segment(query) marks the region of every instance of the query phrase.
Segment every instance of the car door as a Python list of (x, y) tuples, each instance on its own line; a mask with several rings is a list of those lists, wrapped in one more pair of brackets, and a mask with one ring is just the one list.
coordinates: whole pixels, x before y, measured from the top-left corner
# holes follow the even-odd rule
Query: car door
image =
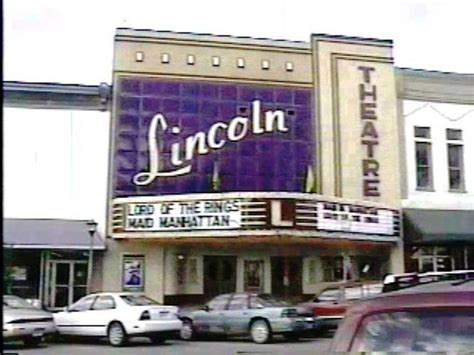
[(88, 313), (93, 303), (97, 296), (95, 295), (90, 295), (82, 298), (78, 301), (69, 307), (65, 312), (61, 312), (55, 315), (54, 317), (56, 325), (60, 334), (71, 335), (87, 335), (87, 330), (85, 326), (88, 323), (90, 315)]
[(107, 335), (107, 327), (111, 320), (119, 318), (117, 312), (115, 299), (110, 295), (102, 295), (97, 297), (88, 313), (88, 320), (89, 326), (87, 330), (88, 335), (95, 336), (103, 336)]
[(224, 329), (227, 334), (244, 334), (248, 332), (248, 327), (251, 316), (251, 311), (249, 308), (249, 294), (234, 294), (231, 299), (229, 303), (228, 307), (224, 312)]
[(198, 333), (203, 333), (224, 334), (224, 312), (226, 309), (231, 295), (227, 294), (218, 296), (213, 299), (206, 305), (205, 310), (204, 309), (195, 313), (194, 318), (194, 325)]

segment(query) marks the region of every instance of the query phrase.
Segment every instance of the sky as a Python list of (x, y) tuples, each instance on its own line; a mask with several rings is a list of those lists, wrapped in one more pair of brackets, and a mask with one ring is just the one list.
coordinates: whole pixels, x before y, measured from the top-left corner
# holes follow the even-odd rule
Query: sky
[[(240, 0), (231, 2), (207, 0), (193, 1), (175, 0), (171, 1), (121, 0), (110, 1), (4, 0), (4, 80), (73, 83), (97, 85), (101, 82), (111, 83), (114, 33), (117, 27), (281, 39), (309, 42), (312, 33), (368, 37), (394, 40), (395, 66), (449, 72), (474, 73), (474, 47), (472, 24), (474, 0), (422, 0), (418, 1), (342, 0), (311, 1), (297, 0)], [(96, 218), (103, 225), (105, 218), (105, 203), (107, 168), (109, 113), (100, 113), (7, 109), (4, 113), (4, 212), (7, 217)]]

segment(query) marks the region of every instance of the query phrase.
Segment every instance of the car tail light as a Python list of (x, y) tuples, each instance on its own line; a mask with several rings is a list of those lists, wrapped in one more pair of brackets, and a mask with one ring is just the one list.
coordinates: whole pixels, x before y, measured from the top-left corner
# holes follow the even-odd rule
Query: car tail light
[(143, 312), (140, 317), (139, 320), (149, 320), (151, 319), (150, 314), (148, 310), (147, 310)]

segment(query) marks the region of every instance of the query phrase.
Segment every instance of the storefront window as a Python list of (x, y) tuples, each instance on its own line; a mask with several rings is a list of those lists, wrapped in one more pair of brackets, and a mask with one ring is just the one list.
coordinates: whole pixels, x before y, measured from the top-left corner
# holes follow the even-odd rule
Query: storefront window
[(337, 256), (335, 257), (322, 257), (321, 259), (323, 271), (323, 281), (327, 282), (340, 281), (344, 279), (343, 270), (343, 256)]
[(388, 256), (385, 258), (381, 257), (367, 256), (357, 256), (353, 257), (357, 270), (357, 279), (364, 280), (382, 280), (383, 276), (388, 273)]
[(40, 251), (18, 250), (4, 249), (4, 261), (5, 271), (7, 276), (4, 280), (5, 284), (4, 291), (7, 294), (12, 294), (24, 298), (32, 298), (34, 299), (39, 297), (40, 268), (41, 260)]
[(434, 265), (432, 257), (424, 257), (419, 260), (419, 266), (420, 272), (429, 272), (434, 271)]
[(422, 247), (414, 253), (413, 258), (418, 260), (418, 272), (425, 272), (450, 271), (456, 269), (456, 264), (459, 264), (458, 270), (464, 268), (461, 262), (455, 263), (455, 257), (457, 253), (455, 248), (450, 248), (443, 246), (438, 247)]

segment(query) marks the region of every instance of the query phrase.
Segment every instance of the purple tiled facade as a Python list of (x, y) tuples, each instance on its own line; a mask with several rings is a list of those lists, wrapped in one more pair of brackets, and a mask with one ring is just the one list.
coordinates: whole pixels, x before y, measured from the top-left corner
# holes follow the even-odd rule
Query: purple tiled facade
[[(306, 88), (192, 81), (170, 80), (142, 77), (120, 77), (116, 84), (118, 92), (116, 105), (114, 146), (113, 197), (146, 196), (172, 194), (216, 192), (212, 187), (214, 164), (218, 164), (219, 186), (218, 191), (275, 191), (304, 192), (308, 166), (315, 168), (315, 135), (312, 113), (314, 104), (312, 89)], [(235, 142), (227, 141), (223, 148), (214, 150), (204, 155), (193, 155), (191, 173), (173, 177), (159, 177), (147, 186), (138, 186), (133, 183), (133, 176), (149, 169), (148, 135), (149, 125), (153, 116), (158, 113), (163, 114), (170, 126), (180, 127), (180, 134), (172, 134), (167, 131), (160, 133), (160, 159), (164, 165), (163, 169), (177, 169), (170, 164), (171, 143), (183, 142), (185, 138), (199, 131), (207, 132), (211, 125), (219, 121), (228, 122), (237, 116), (250, 117), (253, 100), (261, 101), (262, 110), (284, 110), (288, 132), (275, 131), (256, 135), (250, 130), (243, 140)]]

